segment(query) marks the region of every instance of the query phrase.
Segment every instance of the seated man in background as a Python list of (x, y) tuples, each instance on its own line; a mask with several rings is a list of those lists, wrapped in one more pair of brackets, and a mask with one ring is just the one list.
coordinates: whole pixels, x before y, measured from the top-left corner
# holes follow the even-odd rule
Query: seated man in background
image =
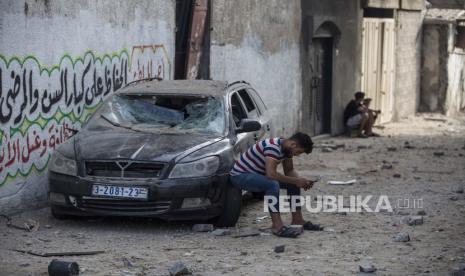
[[(369, 115), (373, 116), (373, 122), (376, 122), (377, 119), (379, 114), (381, 114), (381, 110), (376, 110), (370, 109), (370, 105), (372, 100), (371, 98), (365, 98), (363, 101), (363, 105), (366, 109), (369, 114)], [(374, 136), (378, 136), (378, 135), (374, 133), (373, 132)]]
[(344, 124), (352, 134), (352, 131), (357, 131), (355, 136), (362, 138), (366, 138), (372, 136), (379, 136), (373, 133), (372, 128), (374, 124), (374, 117), (372, 112), (369, 112), (369, 109), (363, 105), (363, 101), (366, 94), (360, 91), (355, 93), (355, 98), (348, 103), (345, 109), (344, 114)]

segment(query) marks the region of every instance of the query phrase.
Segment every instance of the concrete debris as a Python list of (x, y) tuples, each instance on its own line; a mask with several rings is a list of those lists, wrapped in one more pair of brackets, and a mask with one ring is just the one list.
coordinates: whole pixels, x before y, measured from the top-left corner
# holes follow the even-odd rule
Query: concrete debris
[(465, 263), (461, 263), (463, 264), (459, 264), (453, 267), (452, 268), (449, 275), (452, 276), (465, 276)]
[(129, 268), (134, 266), (133, 265), (132, 263), (128, 258), (124, 257), (123, 256), (122, 261), (124, 266)]
[(229, 235), (231, 234), (231, 230), (229, 229), (215, 229), (215, 230), (211, 232), (214, 236), (224, 236)]
[(463, 186), (456, 186), (455, 188), (454, 186), (453, 192), (458, 194), (462, 194), (464, 193), (464, 189)]
[(375, 266), (373, 264), (369, 263), (363, 263), (365, 264), (360, 264), (359, 267), (360, 272), (367, 273), (373, 273), (377, 270)]
[(411, 226), (422, 225), (424, 221), (423, 218), (423, 216), (413, 216), (409, 217), (409, 218), (407, 222), (407, 224)]
[(397, 242), (406, 242), (410, 241), (410, 238), (408, 233), (406, 232), (401, 232), (394, 236), (394, 241)]
[(456, 196), (452, 196), (448, 198), (452, 201), (457, 201), (459, 198)]
[(209, 232), (214, 230), (214, 226), (211, 224), (196, 224), (192, 227), (192, 231), (197, 232)]
[(238, 230), (239, 231), (231, 236), (235, 238), (245, 237), (256, 236), (260, 235), (260, 231), (256, 229), (250, 228), (246, 228), (242, 229)]
[(388, 170), (393, 169), (393, 165), (391, 164), (386, 163), (382, 165), (381, 169), (383, 169)]
[(277, 245), (279, 246), (275, 246), (274, 251), (276, 253), (283, 253), (285, 250), (285, 245)]
[(177, 261), (170, 269), (169, 267), (169, 272), (170, 276), (178, 276), (191, 274), (189, 270), (181, 261)]
[(325, 153), (329, 153), (333, 152), (333, 149), (332, 149), (328, 147), (324, 147), (326, 148), (322, 148), (322, 152)]
[(419, 210), (417, 213), (418, 216), (425, 216), (426, 214), (427, 213), (423, 210)]

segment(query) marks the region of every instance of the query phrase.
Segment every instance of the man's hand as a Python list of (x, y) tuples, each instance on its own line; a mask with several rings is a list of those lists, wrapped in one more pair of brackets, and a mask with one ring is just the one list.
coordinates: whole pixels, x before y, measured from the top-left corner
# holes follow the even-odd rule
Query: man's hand
[(297, 187), (302, 188), (306, 191), (307, 190), (313, 187), (314, 182), (313, 181), (302, 178), (298, 178), (295, 183)]

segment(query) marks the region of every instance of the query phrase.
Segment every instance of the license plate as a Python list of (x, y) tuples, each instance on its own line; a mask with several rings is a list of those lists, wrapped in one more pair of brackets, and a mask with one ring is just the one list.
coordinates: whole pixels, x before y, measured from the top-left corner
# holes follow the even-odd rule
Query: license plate
[(111, 186), (113, 185), (93, 185), (92, 195), (97, 196), (113, 197), (120, 198), (147, 199), (148, 192), (147, 188), (135, 187)]

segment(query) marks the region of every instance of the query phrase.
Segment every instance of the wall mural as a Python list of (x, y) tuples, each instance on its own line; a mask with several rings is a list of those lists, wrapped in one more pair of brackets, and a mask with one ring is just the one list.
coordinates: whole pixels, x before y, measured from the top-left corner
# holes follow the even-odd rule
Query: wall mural
[(92, 51), (86, 51), (82, 57), (73, 57), (65, 53), (57, 64), (49, 67), (45, 66), (34, 56), (18, 57), (7, 57), (0, 55), (0, 187), (21, 177), (25, 177), (34, 172), (43, 172), (46, 168), (51, 154), (56, 147), (68, 139), (71, 135), (70, 129), (79, 129), (106, 97), (131, 81), (147, 78), (154, 78), (169, 79), (171, 71), (170, 62), (165, 47), (161, 45), (141, 45), (110, 54), (98, 55)]

